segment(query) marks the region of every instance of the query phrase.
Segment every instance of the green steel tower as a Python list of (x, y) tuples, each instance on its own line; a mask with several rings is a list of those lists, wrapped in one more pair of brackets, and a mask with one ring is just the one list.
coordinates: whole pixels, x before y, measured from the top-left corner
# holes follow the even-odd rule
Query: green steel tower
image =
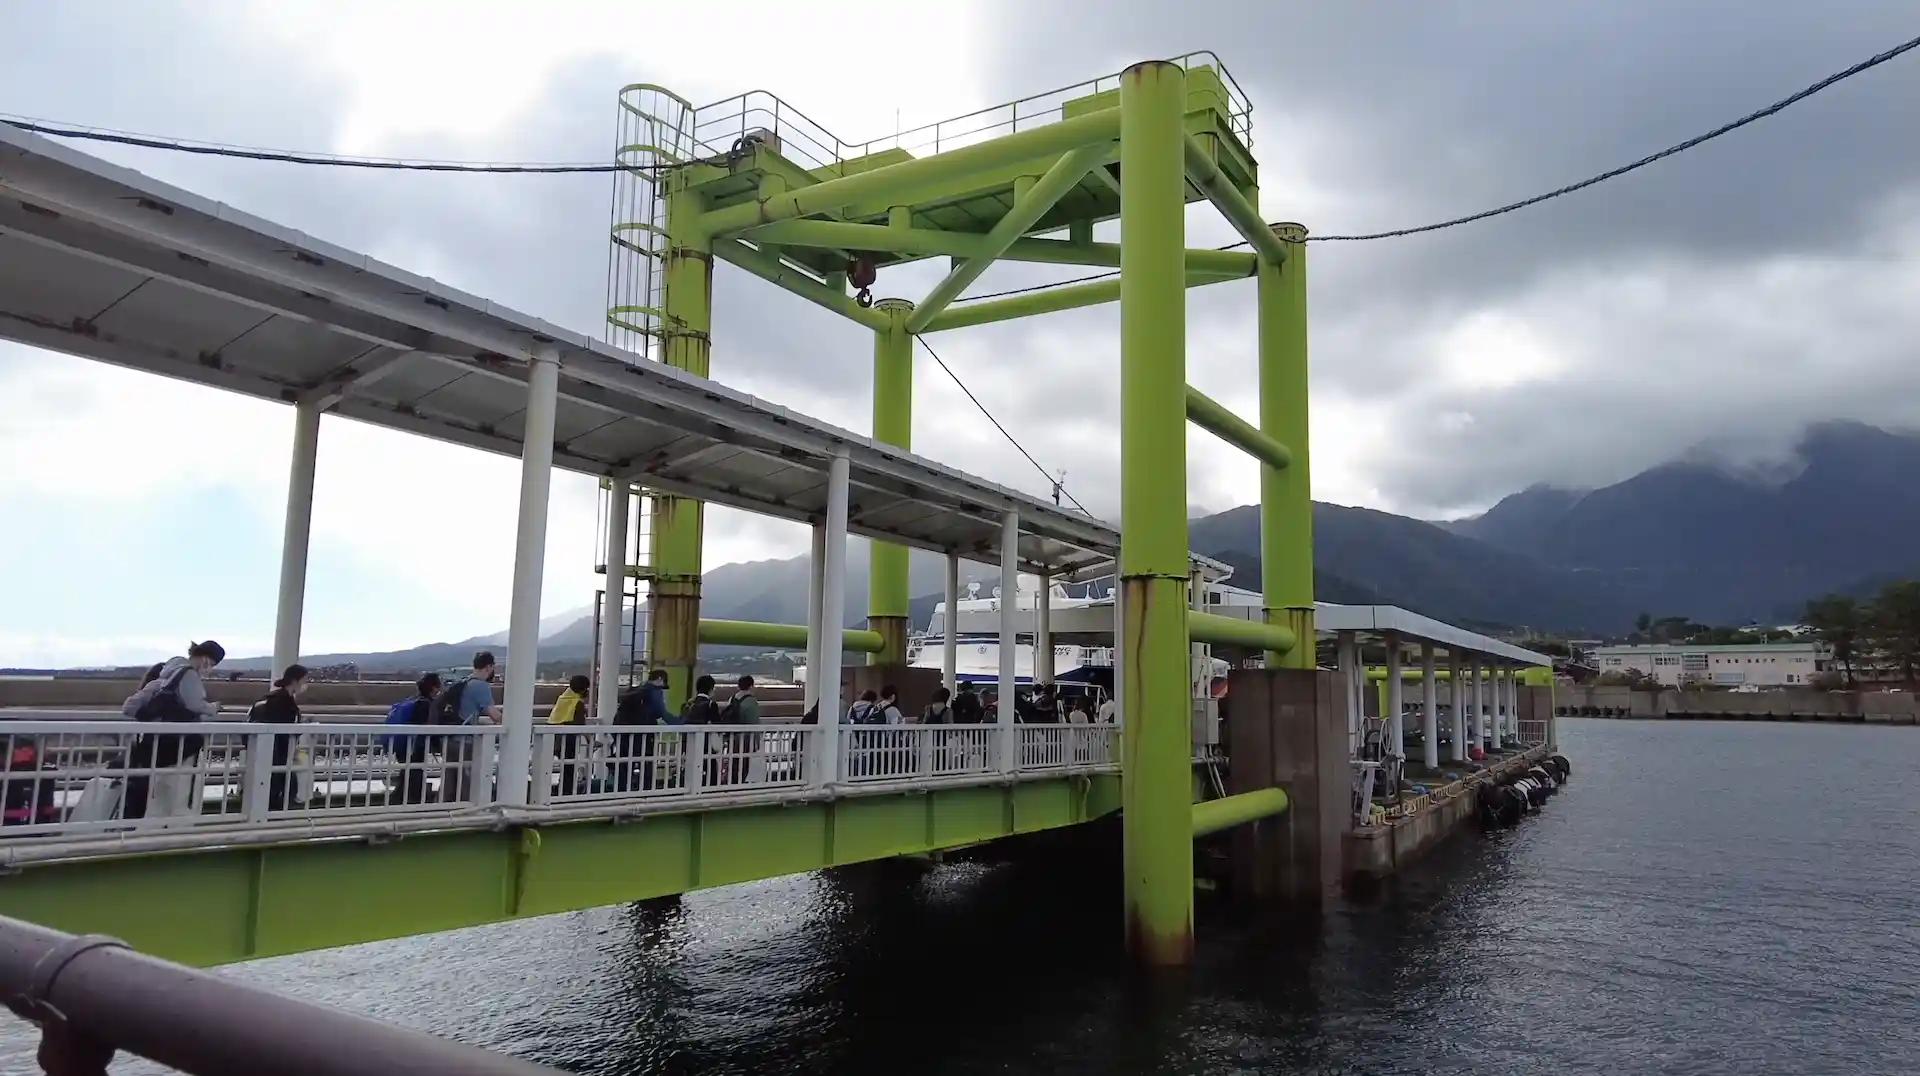
[[(1125, 897), (1130, 948), (1146, 965), (1181, 965), (1192, 957), (1194, 813), (1189, 648), (1198, 641), (1265, 648), (1273, 664), (1314, 667), (1304, 229), (1261, 219), (1248, 104), (1216, 58), (1205, 53), (1133, 65), (1123, 72), (868, 143), (845, 143), (770, 94), (755, 92), (699, 108), (655, 86), (629, 86), (623, 93), (608, 302), (609, 336), (632, 351), (704, 376), (709, 373), (712, 260), (717, 257), (874, 331), (873, 439), (911, 449), (914, 336), (1115, 301), (1121, 308), (1121, 535), (1116, 640), (1124, 740)], [(1190, 609), (1185, 444), (1190, 421), (1261, 461), (1265, 623), (1248, 624)], [(701, 505), (656, 493), (649, 513), (650, 663), (670, 670), (676, 702), (683, 696), (700, 640), (792, 640), (792, 627), (700, 622)], [(1258, 424), (1247, 422), (1186, 384), (1185, 289), (1246, 277), (1258, 278)], [(872, 558), (868, 632), (848, 634), (881, 665), (904, 662), (909, 593), (906, 549), (878, 544)], [(1118, 279), (1065, 285), (995, 300), (963, 302), (963, 293), (997, 260), (1118, 268)], [(927, 258), (950, 259), (947, 275), (917, 302), (870, 298), (881, 269)], [(1242, 236), (1244, 250), (1189, 249), (1184, 235), (1187, 204), (1209, 200)], [(1119, 242), (1094, 242), (1094, 225), (1118, 220)]]

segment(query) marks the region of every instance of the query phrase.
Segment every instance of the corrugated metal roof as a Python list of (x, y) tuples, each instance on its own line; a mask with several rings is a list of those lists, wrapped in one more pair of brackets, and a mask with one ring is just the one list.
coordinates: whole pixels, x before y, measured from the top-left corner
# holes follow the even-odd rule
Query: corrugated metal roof
[[(638, 356), (0, 123), (0, 337), (271, 400), (323, 402), (334, 414), (517, 457), (521, 450), (527, 362), (538, 349), (554, 349), (562, 365), (554, 465), (594, 475), (625, 476), (652, 488), (806, 523), (825, 513), (827, 460), (843, 448), (851, 459), (851, 533), (993, 562), (999, 555), (1000, 516), (1011, 509), (1021, 516), (1020, 558), (1024, 570), (1062, 575), (1095, 570), (1119, 551), (1115, 527)], [(1223, 566), (1200, 560), (1215, 577)]]

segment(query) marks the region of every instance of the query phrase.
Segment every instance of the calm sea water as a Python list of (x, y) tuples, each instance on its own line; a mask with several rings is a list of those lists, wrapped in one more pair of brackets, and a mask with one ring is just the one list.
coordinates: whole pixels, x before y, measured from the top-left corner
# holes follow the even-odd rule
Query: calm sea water
[[(586, 1073), (1005, 1073), (1029, 1076), (1138, 1073), (1567, 1074), (1876, 1074), (1920, 1071), (1920, 730), (1802, 725), (1565, 721), (1563, 739), (1575, 780), (1540, 813), (1509, 832), (1467, 835), (1377, 897), (1298, 922), (1212, 905), (1201, 910), (1199, 963), (1183, 981), (1142, 986), (1118, 959), (1117, 883), (1107, 867), (973, 866), (852, 871), (736, 887), (658, 905), (610, 909), (247, 965), (230, 973), (292, 993)], [(8, 1071), (28, 1071), (29, 1038), (11, 1030), (0, 1044)]]

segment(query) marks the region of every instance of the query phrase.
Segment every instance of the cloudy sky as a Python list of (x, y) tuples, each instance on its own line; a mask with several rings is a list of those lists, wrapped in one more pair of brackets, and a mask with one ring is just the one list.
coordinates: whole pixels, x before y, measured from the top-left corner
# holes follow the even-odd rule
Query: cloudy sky
[[(357, 154), (497, 160), (604, 160), (613, 140), (614, 93), (626, 82), (659, 82), (698, 102), (765, 87), (848, 140), (869, 138), (1194, 48), (1216, 48), (1253, 102), (1265, 213), (1329, 235), (1421, 223), (1524, 197), (1645, 154), (1757, 107), (1913, 34), (1913, 4), (1668, 2), (1414, 4), (1055, 2), (833, 4), (831, 17), (795, 3), (38, 3), (0, 0), (0, 112), (222, 142)], [(1470, 513), (1531, 482), (1585, 485), (1618, 480), (1706, 439), (1776, 450), (1808, 421), (1837, 417), (1920, 425), (1920, 146), (1920, 57), (1908, 57), (1682, 158), (1552, 204), (1440, 235), (1312, 249), (1315, 496), (1431, 518)], [(269, 648), (291, 410), (0, 343), (0, 664), (145, 660), (207, 634), (249, 653)], [(96, 148), (153, 175), (577, 330), (599, 334), (605, 299), (608, 178), (366, 174)], [(503, 628), (511, 566), (513, 462), (328, 418), (323, 426), (305, 650), (394, 647)], [(1117, 312), (1099, 308), (934, 338), (944, 358), (1081, 500), (1103, 515), (1117, 509)], [(850, 428), (867, 428), (871, 346), (867, 333), (722, 266), (716, 281), (715, 377)], [(916, 373), (916, 450), (978, 474), (1044, 494), (1046, 484), (924, 356)], [(1252, 287), (1233, 283), (1192, 293), (1189, 380), (1252, 415)], [(584, 479), (557, 478), (544, 601), (549, 613), (591, 601), (595, 496)], [(454, 548), (426, 548), (410, 535), (439, 490), (472, 483), (500, 490), (493, 522)], [(707, 564), (801, 553), (805, 533), (787, 524), (716, 511), (708, 529)], [(1190, 502), (1214, 510), (1257, 498), (1253, 468), (1197, 431), (1191, 439)], [(877, 293), (916, 296), (931, 283), (924, 267), (883, 277)], [(976, 291), (1046, 280), (1046, 268), (1000, 266)], [(1189, 241), (1222, 243), (1226, 226), (1196, 210)]]

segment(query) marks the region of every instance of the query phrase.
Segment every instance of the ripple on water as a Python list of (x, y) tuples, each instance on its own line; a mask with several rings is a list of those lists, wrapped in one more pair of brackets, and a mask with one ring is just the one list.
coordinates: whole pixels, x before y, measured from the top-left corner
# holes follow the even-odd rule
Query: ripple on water
[[(876, 868), (759, 882), (642, 906), (613, 908), (242, 965), (228, 973), (282, 991), (589, 1074), (1075, 1074), (1567, 1074), (1715, 1076), (1913, 1072), (1920, 1053), (1920, 777), (1920, 730), (1803, 725), (1566, 721), (1563, 746), (1577, 768), (1565, 792), (1513, 831), (1465, 837), (1379, 895), (1306, 920), (1203, 904), (1198, 965), (1183, 981), (1144, 986), (1119, 961), (1120, 915), (1111, 863), (1057, 871), (1030, 864)], [(31, 1036), (14, 1027), (0, 1037), (0, 1068), (31, 1073)]]

